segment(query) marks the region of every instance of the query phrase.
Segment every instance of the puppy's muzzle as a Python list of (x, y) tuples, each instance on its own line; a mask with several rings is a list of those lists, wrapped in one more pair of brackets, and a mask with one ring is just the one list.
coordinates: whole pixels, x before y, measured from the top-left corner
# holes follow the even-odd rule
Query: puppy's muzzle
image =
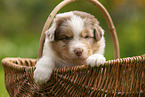
[(75, 55), (79, 57), (82, 56), (83, 53), (83, 49), (78, 48), (74, 50)]

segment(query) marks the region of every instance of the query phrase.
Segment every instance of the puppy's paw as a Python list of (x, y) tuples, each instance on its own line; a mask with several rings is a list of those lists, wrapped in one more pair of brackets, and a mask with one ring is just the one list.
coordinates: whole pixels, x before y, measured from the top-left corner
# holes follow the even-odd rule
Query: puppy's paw
[(41, 68), (36, 68), (34, 72), (34, 77), (33, 77), (36, 83), (38, 83), (40, 85), (45, 84), (50, 78), (53, 70), (52, 70), (48, 68), (47, 69), (45, 68), (41, 69), (43, 68), (39, 69)]
[(51, 60), (53, 59), (45, 58), (44, 57), (40, 59), (36, 64), (36, 70), (35, 68), (33, 79), (34, 77), (35, 82), (39, 84), (40, 85), (45, 84), (50, 78), (52, 73), (55, 66), (53, 61)]
[(98, 54), (94, 54), (94, 55), (89, 56), (86, 61), (87, 65), (90, 65), (92, 67), (96, 66), (100, 66), (102, 64), (103, 65), (105, 63), (106, 59), (103, 55)]

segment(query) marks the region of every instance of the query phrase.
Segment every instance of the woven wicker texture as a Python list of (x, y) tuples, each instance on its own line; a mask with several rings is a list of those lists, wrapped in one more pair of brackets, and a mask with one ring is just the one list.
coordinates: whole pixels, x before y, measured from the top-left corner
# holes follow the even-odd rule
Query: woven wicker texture
[(137, 97), (135, 96), (145, 97), (145, 55), (141, 55), (143, 56), (140, 56), (125, 58), (114, 60), (107, 61), (104, 66), (97, 67), (93, 68), (86, 66), (86, 65), (69, 68), (65, 67), (66, 68), (55, 68), (54, 72), (51, 77), (50, 81), (46, 84), (42, 86), (37, 85), (34, 81), (33, 79), (33, 75), (34, 67), (36, 60), (34, 59), (12, 58), (7, 58), (2, 61), (5, 73), (5, 81), (6, 87), (12, 97), (38, 97), (53, 96), (57, 96), (62, 97), (60, 96), (69, 97), (86, 97), (107, 96), (126, 96), (133, 97), (131, 96)]

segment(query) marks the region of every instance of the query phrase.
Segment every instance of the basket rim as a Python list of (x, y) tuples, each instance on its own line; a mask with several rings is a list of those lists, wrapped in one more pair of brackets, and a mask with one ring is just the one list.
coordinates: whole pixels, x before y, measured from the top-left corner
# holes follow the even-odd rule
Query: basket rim
[[(1, 63), (3, 67), (4, 68), (4, 67), (8, 67), (12, 69), (15, 69), (21, 71), (25, 71), (26, 67), (28, 69), (35, 69), (35, 66), (32, 67), (28, 66), (19, 65), (16, 63), (14, 62), (19, 61), (26, 60), (29, 61), (30, 60), (34, 62), (38, 59), (26, 58), (19, 58), (21, 57), (14, 58), (8, 57), (3, 59), (2, 59)], [(4, 70), (5, 70), (6, 69), (4, 69)]]
[[(144, 55), (131, 57), (123, 58), (122, 58), (111, 60), (106, 61), (104, 64), (98, 67), (96, 66), (97, 67), (93, 67), (85, 65), (76, 66), (70, 67), (66, 67), (60, 68), (56, 67), (54, 70), (54, 74), (55, 73), (61, 74), (65, 72), (66, 73), (71, 72), (75, 72), (88, 70), (94, 68), (101, 68), (117, 64), (120, 65), (122, 65), (124, 63), (128, 64), (131, 63), (137, 63), (143, 61), (145, 61), (145, 53)], [(25, 69), (30, 70), (30, 69), (34, 70), (35, 68), (35, 66), (31, 66), (31, 67), (29, 66), (25, 66), (14, 63), (17, 61), (29, 61), (36, 62), (37, 60), (38, 59), (26, 58), (21, 58), (19, 57), (15, 58), (11, 58), (9, 57), (7, 58), (2, 59), (2, 60), (1, 62), (3, 67), (7, 67), (21, 71), (24, 71)]]

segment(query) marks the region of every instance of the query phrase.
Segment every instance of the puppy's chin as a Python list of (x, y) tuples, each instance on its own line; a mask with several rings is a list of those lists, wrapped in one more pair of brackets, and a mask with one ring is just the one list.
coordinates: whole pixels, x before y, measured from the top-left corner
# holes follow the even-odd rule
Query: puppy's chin
[(79, 58), (77, 59), (65, 60), (66, 62), (66, 66), (69, 67), (75, 66), (82, 65), (86, 64), (86, 58), (81, 59), (83, 58)]
[(74, 54), (70, 55), (72, 54), (68, 55), (65, 57), (56, 56), (62, 61), (66, 61), (65, 62), (66, 65), (64, 65), (68, 67), (73, 66), (82, 65), (86, 64), (86, 61), (87, 57), (79, 56), (81, 57), (75, 56), (72, 55)]
[(54, 58), (57, 58), (55, 59), (56, 65), (55, 63), (56, 67), (71, 67), (75, 66), (82, 65), (86, 64), (86, 59), (88, 58), (75, 58), (71, 56), (67, 57), (64, 58), (63, 56), (63, 58), (58, 56)]
[(86, 64), (86, 58), (81, 59), (83, 58), (80, 59), (79, 57), (78, 59), (75, 59), (71, 61), (75, 64), (73, 65), (82, 65)]

